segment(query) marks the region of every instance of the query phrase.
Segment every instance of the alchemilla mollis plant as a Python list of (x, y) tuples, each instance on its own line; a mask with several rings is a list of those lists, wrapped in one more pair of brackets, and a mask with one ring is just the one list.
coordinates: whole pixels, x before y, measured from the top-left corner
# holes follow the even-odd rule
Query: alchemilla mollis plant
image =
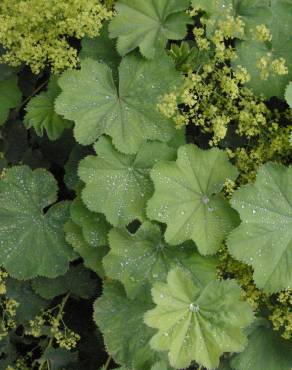
[(3, 0), (0, 7), (0, 370), (266, 370), (292, 370), (292, 4), (290, 0), (95, 0), (85, 1)]

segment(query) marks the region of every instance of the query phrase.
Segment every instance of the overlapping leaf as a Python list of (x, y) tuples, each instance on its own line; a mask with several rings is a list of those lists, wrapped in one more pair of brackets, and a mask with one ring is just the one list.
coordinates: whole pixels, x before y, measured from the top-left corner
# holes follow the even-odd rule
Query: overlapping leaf
[(24, 325), (28, 324), (28, 321), (34, 319), (36, 315), (40, 313), (43, 309), (47, 308), (50, 302), (47, 300), (42, 298), (32, 290), (30, 282), (21, 282), (17, 280), (9, 277), (6, 281), (6, 296), (11, 299), (15, 300), (18, 304), (16, 311), (16, 320), (18, 325)]
[[(257, 25), (266, 24), (270, 21), (271, 17), (270, 0), (234, 0), (236, 1), (228, 0), (193, 0), (192, 3), (193, 7), (201, 9), (206, 13), (207, 17), (215, 23), (206, 25), (209, 31), (214, 31), (218, 25), (218, 21), (225, 21), (228, 16), (240, 17), (244, 21), (245, 27), (245, 33), (251, 37), (251, 33)], [(241, 38), (244, 38), (244, 35), (237, 35)]]
[(143, 220), (145, 217), (145, 208), (146, 202), (152, 194), (153, 190), (153, 186), (149, 176), (149, 172), (155, 162), (160, 159), (172, 159), (175, 154), (174, 150), (168, 147), (166, 144), (153, 142), (142, 145), (137, 155), (127, 155), (119, 153), (113, 146), (108, 138), (102, 137), (95, 145), (97, 156), (89, 156), (81, 161), (79, 168), (79, 175), (86, 185), (82, 193), (82, 198), (87, 207), (92, 211), (104, 213), (108, 221), (115, 226), (122, 226), (126, 225), (135, 219)]
[(167, 245), (163, 239), (159, 227), (149, 222), (145, 222), (134, 235), (130, 233), (125, 229), (112, 229), (109, 236), (110, 251), (103, 261), (107, 276), (121, 281), (124, 285), (127, 292), (128, 296), (133, 297), (149, 288), (155, 282), (165, 280), (168, 272), (172, 267), (179, 266), (192, 271), (200, 283), (206, 283), (216, 277), (216, 260), (212, 258), (201, 257), (200, 255), (194, 252), (194, 246), (190, 243), (176, 247)]
[(96, 281), (91, 278), (90, 271), (86, 269), (81, 265), (79, 265), (76, 267), (72, 266), (66, 274), (59, 276), (55, 279), (51, 279), (42, 277), (37, 278), (32, 281), (32, 286), (35, 291), (42, 297), (46, 299), (52, 299), (57, 296), (68, 293), (72, 295), (86, 299), (94, 295), (96, 291)]
[(104, 337), (107, 350), (113, 357), (116, 362), (137, 370), (149, 370), (151, 366), (160, 357), (149, 347), (149, 341), (154, 331), (146, 326), (143, 321), (143, 315), (153, 304), (149, 303), (146, 298), (131, 300), (127, 298), (122, 286), (118, 283), (105, 283), (103, 290), (103, 295), (97, 299), (94, 305), (94, 318)]
[(33, 127), (39, 136), (43, 136), (44, 132), (46, 132), (50, 140), (54, 140), (58, 139), (66, 128), (70, 128), (72, 124), (71, 122), (63, 118), (55, 112), (54, 105), (55, 100), (61, 91), (57, 83), (57, 78), (52, 78), (49, 83), (47, 91), (43, 92), (32, 98), (29, 102), (26, 107), (26, 114), (24, 118), (24, 123), (27, 129)]
[(0, 79), (0, 126), (5, 122), (8, 117), (10, 109), (17, 107), (20, 104), (22, 95), (18, 87), (18, 81), (16, 76), (13, 76), (7, 79)]
[(138, 47), (143, 56), (150, 59), (154, 58), (157, 53), (165, 47), (168, 39), (175, 40), (180, 40), (184, 38), (187, 30), (186, 25), (191, 22), (186, 12), (191, 0), (146, 0), (142, 1), (136, 0), (119, 0), (116, 4), (117, 15), (111, 22), (109, 27), (110, 33), (110, 37), (114, 38), (118, 37), (117, 48), (120, 54), (124, 55)]
[(244, 351), (233, 358), (231, 362), (232, 369), (237, 370), (253, 370), (257, 369), (274, 370), (291, 370), (292, 358), (292, 342), (281, 338), (280, 334), (274, 331), (269, 322), (263, 319), (259, 319), (254, 325), (247, 345)]
[[(289, 45), (292, 29), (292, 5), (290, 1), (280, 0), (273, 0), (271, 3), (271, 12), (272, 16), (268, 26), (271, 32), (272, 38), (271, 42), (259, 42), (252, 39), (251, 37), (244, 41), (238, 42), (236, 46), (238, 58), (234, 61), (234, 67), (237, 65), (244, 66), (248, 71), (251, 77), (250, 81), (247, 85), (257, 94), (262, 94), (267, 98), (274, 96), (283, 98), (286, 86), (292, 78), (292, 48), (286, 46)], [(269, 67), (274, 59), (283, 58), (288, 69), (288, 73), (283, 75), (274, 74), (271, 69), (268, 79), (260, 79), (260, 71), (257, 64), (261, 58), (268, 58)], [(253, 54), (253, 58), (249, 57)]]
[(194, 361), (210, 370), (219, 366), (219, 358), (225, 352), (238, 352), (243, 350), (246, 343), (246, 338), (242, 331), (243, 328), (249, 325), (253, 318), (252, 311), (249, 305), (240, 299), (240, 287), (233, 281), (222, 281), (214, 280), (203, 286), (194, 281), (191, 275), (181, 269), (177, 268), (170, 271), (167, 278), (167, 283), (156, 283), (152, 290), (153, 299), (157, 306), (145, 314), (145, 320), (146, 324), (159, 330), (150, 341), (152, 348), (158, 351), (167, 351), (170, 364), (176, 368), (186, 368)]
[(116, 42), (108, 37), (108, 24), (105, 24), (102, 28), (99, 36), (94, 38), (85, 37), (82, 41), (82, 47), (81, 51), (79, 55), (81, 59), (91, 58), (92, 59), (103, 62), (109, 66), (112, 69), (115, 82), (118, 78), (118, 67), (121, 61), (121, 57), (118, 53), (116, 49)]
[(70, 208), (70, 213), (72, 221), (77, 225), (81, 227), (84, 239), (90, 246), (94, 247), (103, 246), (107, 245), (107, 236), (109, 231), (111, 227), (109, 223), (105, 219), (104, 215), (94, 213), (88, 210), (82, 201), (80, 197), (76, 197), (72, 202)]
[(207, 151), (202, 150), (194, 145), (190, 144), (179, 148), (177, 162), (161, 162), (156, 164), (151, 172), (151, 177), (155, 186), (154, 195), (148, 203), (147, 213), (150, 218), (167, 224), (165, 236), (167, 242), (171, 244), (179, 244), (189, 239), (193, 240), (197, 245), (199, 252), (203, 254), (215, 253), (225, 237), (238, 224), (238, 216), (231, 208), (226, 200), (219, 193), (226, 179), (235, 179), (238, 171), (230, 164), (226, 153), (215, 148)]
[(26, 166), (16, 166), (7, 170), (4, 178), (0, 183), (0, 258), (2, 265), (6, 268), (10, 275), (19, 279), (27, 279), (39, 275), (49, 277), (55, 277), (66, 272), (69, 266), (69, 260), (72, 254), (71, 248), (66, 244), (63, 229), (63, 225), (69, 217), (69, 202), (61, 202), (53, 205), (45, 212), (45, 208), (56, 202), (58, 189), (56, 181), (48, 171), (40, 169), (33, 171)]
[(278, 164), (268, 163), (261, 167), (258, 173), (256, 183), (243, 186), (235, 192), (231, 202), (232, 206), (239, 212), (242, 222), (240, 226), (231, 233), (228, 239), (228, 244), (229, 250), (234, 257), (247, 263), (253, 266), (254, 272), (254, 279), (258, 287), (262, 288), (268, 292), (273, 292), (292, 287), (292, 273), (291, 269), (292, 259), (292, 167), (287, 168)]
[(136, 153), (144, 141), (148, 139), (167, 142), (175, 132), (173, 122), (159, 113), (156, 106), (159, 98), (182, 83), (182, 79), (176, 70), (170, 58), (165, 55), (160, 55), (159, 60), (147, 61), (135, 54), (123, 58), (119, 68), (119, 87), (115, 86), (110, 68), (105, 64), (89, 59), (81, 61), (81, 70), (66, 71), (58, 81), (63, 91), (56, 101), (56, 112), (75, 122), (74, 134), (78, 142), (84, 145), (91, 144), (100, 136), (105, 133), (113, 138), (113, 142), (117, 149), (125, 153)]
[(83, 258), (84, 266), (92, 270), (102, 277), (104, 276), (104, 270), (102, 264), (102, 260), (108, 251), (108, 248), (102, 246), (95, 248), (89, 245), (84, 239), (82, 231), (80, 227), (70, 220), (64, 226), (66, 236), (66, 240), (73, 248), (75, 252)]

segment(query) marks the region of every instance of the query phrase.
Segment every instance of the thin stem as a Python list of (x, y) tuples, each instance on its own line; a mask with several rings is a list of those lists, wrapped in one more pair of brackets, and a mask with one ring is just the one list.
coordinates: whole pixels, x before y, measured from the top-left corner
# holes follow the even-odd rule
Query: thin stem
[(106, 362), (105, 366), (105, 370), (108, 370), (110, 363), (112, 359), (112, 356), (109, 356)]
[(17, 113), (21, 110), (22, 107), (26, 105), (26, 103), (40, 91), (48, 82), (48, 80), (47, 80), (44, 82), (35, 89), (32, 94), (25, 99), (16, 110), (16, 114)]
[[(63, 298), (61, 304), (59, 305), (59, 309), (56, 318), (56, 320), (59, 321), (61, 320), (63, 311), (66, 304), (70, 295), (70, 292), (68, 292)], [(55, 336), (51, 336), (51, 337), (45, 350), (45, 351), (51, 347), (53, 343), (54, 337)], [(42, 370), (43, 368), (44, 363), (43, 363), (39, 365), (39, 370)], [(50, 364), (47, 362), (48, 369), (50, 369)]]

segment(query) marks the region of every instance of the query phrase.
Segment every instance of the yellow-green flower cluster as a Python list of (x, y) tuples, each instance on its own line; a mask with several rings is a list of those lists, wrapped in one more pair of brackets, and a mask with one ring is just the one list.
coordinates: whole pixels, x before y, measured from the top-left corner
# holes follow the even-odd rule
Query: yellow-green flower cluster
[(281, 334), (284, 339), (292, 339), (292, 290), (282, 291), (278, 296), (277, 299), (276, 309), (273, 305), (273, 311), (269, 318), (272, 322), (275, 330), (281, 330), (283, 334)]
[(19, 303), (13, 299), (7, 298), (9, 297), (3, 296), (5, 297), (1, 299), (0, 305), (0, 309), (2, 317), (2, 319), (0, 323), (0, 342), (2, 338), (7, 336), (10, 330), (15, 329), (17, 325), (15, 320), (16, 314), (16, 310), (19, 305)]
[(242, 288), (241, 294), (243, 299), (249, 302), (255, 311), (259, 310), (262, 305), (266, 303), (267, 299), (267, 295), (255, 286), (252, 275), (253, 271), (251, 267), (245, 264), (234, 259), (230, 256), (226, 247), (222, 246), (219, 251), (218, 255), (219, 259), (218, 270), (218, 274), (220, 278), (226, 278), (226, 276), (234, 278), (238, 281)]
[(97, 36), (102, 26), (102, 22), (111, 18), (112, 12), (98, 0), (1, 0), (0, 5), (0, 43), (4, 47), (6, 52), (0, 59), (0, 61), (17, 67), (23, 63), (30, 66), (34, 73), (39, 73), (45, 66), (49, 65), (55, 74), (67, 68), (72, 68), (76, 66), (78, 61), (77, 56), (77, 50), (70, 45), (68, 41), (70, 37), (82, 38), (86, 35), (90, 37)]

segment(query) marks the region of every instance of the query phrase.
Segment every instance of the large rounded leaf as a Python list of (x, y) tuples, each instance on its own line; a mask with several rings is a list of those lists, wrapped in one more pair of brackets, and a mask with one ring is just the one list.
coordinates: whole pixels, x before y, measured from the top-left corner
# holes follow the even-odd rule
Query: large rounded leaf
[(66, 71), (59, 80), (62, 92), (56, 101), (56, 112), (75, 122), (74, 134), (78, 142), (84, 145), (91, 144), (100, 136), (105, 133), (113, 138), (113, 142), (117, 149), (125, 153), (136, 153), (143, 142), (148, 139), (152, 140), (167, 141), (172, 137), (175, 131), (173, 122), (162, 115), (157, 109), (158, 98), (162, 96), (182, 83), (181, 75), (175, 70), (174, 65), (170, 58), (163, 54), (157, 61), (147, 61), (135, 54), (131, 54), (123, 59), (119, 68), (119, 87), (117, 88), (113, 80), (112, 72), (108, 66), (104, 64), (91, 59), (81, 61), (81, 70)]
[(191, 274), (179, 268), (175, 268), (169, 272), (166, 283), (156, 283), (152, 290), (153, 299), (157, 306), (145, 314), (145, 323), (151, 327), (157, 328), (158, 332), (151, 340), (150, 344), (156, 351), (168, 351), (169, 363), (176, 368), (186, 368), (194, 361), (209, 369), (215, 369), (219, 364), (219, 358), (225, 352), (238, 352), (243, 350), (247, 340), (241, 329), (250, 324), (253, 318), (252, 311), (248, 303), (240, 301), (240, 287), (233, 281), (220, 281), (214, 280), (203, 286), (199, 284), (192, 278)]
[(85, 204), (91, 211), (96, 212), (104, 213), (108, 221), (115, 226), (124, 226), (136, 219), (144, 220), (145, 216), (145, 209), (146, 203), (153, 191), (153, 186), (149, 174), (150, 170), (156, 161), (160, 159), (173, 159), (175, 155), (174, 149), (168, 147), (166, 144), (154, 142), (142, 145), (137, 155), (127, 155), (117, 152), (108, 138), (102, 137), (95, 145), (97, 156), (89, 156), (82, 160), (79, 167), (79, 176), (86, 184), (82, 194), (82, 198)]
[(48, 171), (40, 169), (33, 171), (26, 166), (16, 166), (5, 171), (5, 177), (0, 183), (0, 260), (2, 264), (12, 276), (21, 279), (28, 279), (39, 275), (49, 277), (55, 277), (66, 272), (69, 266), (69, 262), (72, 252), (65, 241), (63, 229), (63, 225), (68, 218), (69, 210), (69, 202), (63, 202), (52, 205), (46, 213), (45, 208), (56, 202), (58, 189), (56, 181)]
[(180, 40), (185, 37), (187, 30), (186, 25), (192, 22), (186, 12), (191, 0), (182, 0), (178, 1), (174, 0), (119, 0), (116, 4), (117, 14), (111, 22), (109, 27), (110, 33), (110, 37), (114, 38), (118, 37), (117, 48), (120, 54), (124, 55), (133, 50), (139, 46), (141, 53), (147, 58), (153, 59), (157, 53), (165, 47), (168, 39), (175, 40)]
[(235, 179), (238, 171), (230, 164), (226, 153), (215, 148), (207, 151), (200, 149), (192, 144), (179, 147), (177, 162), (161, 162), (154, 166), (151, 176), (155, 186), (154, 195), (148, 203), (147, 213), (150, 218), (167, 224), (167, 229), (165, 235), (166, 241), (171, 244), (179, 244), (189, 239), (193, 240), (197, 245), (199, 252), (203, 254), (215, 253), (225, 237), (238, 223), (238, 217), (224, 198), (219, 193), (226, 179)]
[(120, 229), (114, 228), (110, 231), (109, 236), (110, 251), (103, 261), (107, 276), (121, 281), (124, 285), (127, 292), (128, 296), (133, 297), (149, 288), (152, 284), (158, 281), (164, 281), (169, 271), (172, 267), (179, 266), (191, 270), (198, 280), (205, 283), (216, 278), (216, 259), (212, 258), (203, 257), (194, 252), (194, 247), (192, 242), (186, 243), (178, 247), (174, 246), (170, 246), (164, 241), (159, 227), (149, 222), (144, 222), (135, 234), (131, 234), (125, 229)]
[(254, 280), (258, 287), (262, 288), (268, 292), (275, 292), (292, 287), (292, 271), (291, 267), (292, 263), (292, 167), (287, 168), (278, 164), (268, 163), (261, 167), (258, 173), (256, 183), (243, 186), (234, 193), (231, 203), (234, 208), (239, 211), (242, 222), (240, 226), (232, 232), (228, 238), (228, 244), (229, 250), (234, 257), (253, 266), (254, 270)]

